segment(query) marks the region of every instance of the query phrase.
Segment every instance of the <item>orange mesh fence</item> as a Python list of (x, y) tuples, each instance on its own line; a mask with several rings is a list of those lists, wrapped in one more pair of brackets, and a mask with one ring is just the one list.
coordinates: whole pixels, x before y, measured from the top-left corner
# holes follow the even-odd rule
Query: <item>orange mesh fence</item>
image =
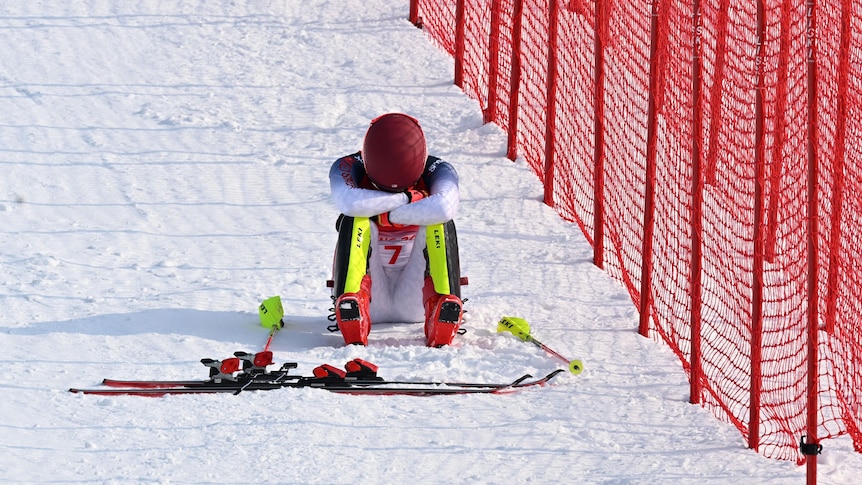
[(738, 428), (750, 447), (770, 457), (805, 462), (799, 439), (805, 435), (809, 443), (847, 433), (862, 453), (862, 185), (862, 6), (854, 1), (715, 0), (631, 2), (612, 0), (412, 0), (410, 18), (455, 59), (457, 83), (483, 106), (486, 119), (509, 131), (509, 158), (522, 157), (545, 185), (545, 200), (565, 218), (578, 224), (595, 250), (595, 262), (626, 287), (642, 315), (640, 333), (661, 339), (678, 355), (692, 383), (691, 399)]

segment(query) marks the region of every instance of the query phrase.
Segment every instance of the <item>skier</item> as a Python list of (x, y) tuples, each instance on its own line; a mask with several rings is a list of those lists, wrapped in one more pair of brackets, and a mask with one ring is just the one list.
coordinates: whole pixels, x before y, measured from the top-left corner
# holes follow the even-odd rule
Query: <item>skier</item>
[(372, 323), (425, 323), (426, 346), (439, 347), (451, 344), (461, 324), (463, 312), (460, 290), (460, 268), (454, 218), (459, 202), (459, 177), (453, 166), (440, 158), (428, 155), (424, 133), (418, 121), (403, 113), (389, 113), (373, 119), (366, 133), (361, 151), (338, 159), (330, 169), (330, 185), (336, 208), (342, 213), (335, 224), (339, 234), (333, 262), (332, 294), (336, 322), (346, 344), (367, 345)]

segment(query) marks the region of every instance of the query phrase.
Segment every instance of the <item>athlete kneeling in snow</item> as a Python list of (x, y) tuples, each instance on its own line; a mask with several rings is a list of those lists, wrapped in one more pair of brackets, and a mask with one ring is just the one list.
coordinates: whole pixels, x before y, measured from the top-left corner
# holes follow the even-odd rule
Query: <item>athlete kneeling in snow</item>
[(459, 202), (458, 174), (451, 164), (428, 154), (424, 134), (417, 120), (404, 114), (390, 112), (373, 120), (365, 136), (362, 151), (340, 158), (331, 166), (330, 185), (336, 208), (342, 213), (336, 225), (339, 233), (333, 264), (333, 296), (336, 321), (346, 344), (367, 344), (372, 323), (392, 323), (425, 322), (426, 344), (431, 347), (450, 345), (462, 322), (462, 301), (460, 297), (460, 269), (454, 218)]

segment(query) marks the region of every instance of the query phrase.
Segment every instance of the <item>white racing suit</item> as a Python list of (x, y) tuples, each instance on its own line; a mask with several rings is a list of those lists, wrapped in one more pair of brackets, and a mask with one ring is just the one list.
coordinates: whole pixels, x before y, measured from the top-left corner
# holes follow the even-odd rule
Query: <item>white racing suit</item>
[(333, 298), (336, 302), (335, 315), (346, 344), (367, 344), (367, 335), (373, 323), (425, 323), (426, 343), (435, 347), (450, 344), (461, 323), (460, 272), (456, 234), (453, 220), (459, 203), (459, 176), (452, 165), (436, 157), (428, 157), (425, 170), (415, 188), (429, 194), (411, 203), (409, 195), (403, 192), (388, 192), (375, 189), (367, 179), (360, 152), (337, 160), (330, 169), (330, 186), (336, 207), (342, 214), (338, 220), (339, 237), (333, 261)]

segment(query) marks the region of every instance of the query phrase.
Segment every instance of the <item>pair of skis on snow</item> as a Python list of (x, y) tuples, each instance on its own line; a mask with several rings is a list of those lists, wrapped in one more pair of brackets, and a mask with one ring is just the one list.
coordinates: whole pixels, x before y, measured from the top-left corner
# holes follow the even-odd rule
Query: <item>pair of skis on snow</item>
[[(337, 393), (358, 394), (431, 396), (444, 394), (500, 394), (545, 384), (564, 370), (558, 369), (538, 379), (526, 374), (511, 382), (503, 383), (452, 382), (438, 381), (390, 381), (377, 376), (377, 366), (361, 359), (350, 360), (342, 370), (327, 364), (315, 368), (311, 377), (289, 374), (298, 364), (291, 362), (282, 364), (277, 370), (269, 370), (274, 365), (273, 355), (269, 348), (275, 333), (284, 326), (284, 313), (280, 297), (266, 299), (259, 307), (261, 325), (271, 329), (263, 351), (257, 353), (235, 352), (234, 357), (222, 360), (202, 359), (201, 363), (209, 368), (209, 378), (205, 380), (128, 380), (104, 379), (101, 388), (70, 388), (71, 392), (83, 394), (113, 395), (163, 396), (172, 394), (239, 393), (246, 391), (256, 391), (289, 388), (315, 388)], [(503, 317), (497, 327), (498, 332), (510, 332), (524, 341), (532, 343), (567, 364), (571, 374), (579, 374), (584, 366), (580, 360), (569, 360), (532, 337), (528, 323), (523, 318)]]
[(211, 377), (206, 380), (126, 380), (104, 379), (102, 388), (85, 389), (71, 388), (70, 392), (95, 395), (129, 395), (157, 397), (176, 394), (240, 393), (246, 391), (261, 391), (288, 388), (312, 388), (347, 394), (400, 395), (422, 396), (483, 393), (496, 394), (511, 392), (527, 387), (544, 385), (563, 370), (559, 369), (539, 379), (534, 379), (528, 374), (508, 383), (495, 384), (466, 382), (406, 381), (390, 381), (377, 376), (377, 366), (361, 359), (355, 359), (347, 363), (344, 370), (325, 364), (314, 369), (313, 376), (290, 375), (289, 370), (297, 367), (296, 363), (284, 363), (278, 370), (268, 371), (253, 363), (254, 359), (260, 363), (271, 356), (238, 352), (235, 357), (246, 364), (244, 369), (233, 372), (234, 360), (216, 361), (202, 358), (202, 363), (211, 368)]

